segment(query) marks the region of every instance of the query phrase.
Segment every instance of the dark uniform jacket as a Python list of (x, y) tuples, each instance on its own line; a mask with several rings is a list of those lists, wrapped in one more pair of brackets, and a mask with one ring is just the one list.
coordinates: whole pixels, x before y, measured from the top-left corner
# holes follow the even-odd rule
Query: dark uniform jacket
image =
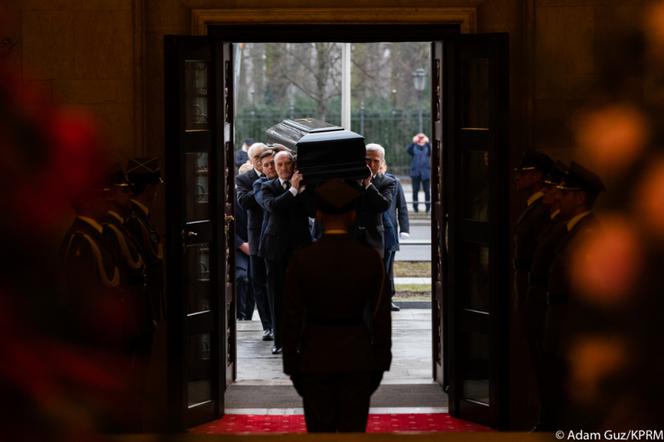
[(260, 241), (260, 256), (270, 260), (276, 261), (287, 259), (293, 250), (312, 241), (308, 218), (311, 213), (311, 207), (307, 201), (306, 190), (294, 196), (290, 191), (284, 189), (278, 178), (264, 182), (261, 188), (263, 208), (271, 214)]
[(592, 212), (579, 220), (573, 227), (571, 231), (567, 231), (567, 224), (564, 225), (565, 233), (559, 242), (555, 254), (555, 258), (552, 263), (549, 274), (548, 293), (548, 304), (564, 304), (569, 302), (570, 292), (570, 270), (572, 247), (576, 240), (582, 237), (597, 227), (597, 219)]
[(533, 255), (542, 231), (549, 222), (549, 212), (542, 202), (541, 196), (522, 212), (516, 223), (514, 231), (514, 256), (515, 284), (517, 292), (518, 309), (522, 310), (525, 299), (528, 283), (528, 273), (532, 264)]
[(394, 251), (399, 250), (399, 232), (409, 232), (409, 221), (407, 207), (403, 188), (400, 182), (391, 174), (386, 174), (386, 176), (394, 179), (396, 183), (395, 192), (389, 208), (383, 215), (383, 220), (385, 244), (385, 251)]
[(76, 324), (67, 324), (82, 329), (77, 332), (77, 338), (87, 339), (91, 344), (108, 346), (123, 351), (127, 342), (137, 333), (138, 327), (130, 305), (130, 296), (124, 288), (119, 267), (114, 254), (109, 248), (102, 233), (97, 228), (103, 227), (94, 220), (91, 224), (81, 217), (77, 217), (64, 237), (60, 250), (63, 268), (66, 299), (64, 301), (73, 311), (78, 320)]
[(236, 275), (239, 273), (246, 275), (248, 274), (249, 266), (249, 256), (240, 250), (240, 247), (243, 243), (248, 242), (247, 210), (243, 209), (239, 204), (236, 204), (235, 209), (235, 263)]
[(101, 220), (104, 227), (104, 238), (110, 250), (115, 254), (122, 280), (122, 284), (130, 295), (130, 303), (135, 313), (141, 335), (147, 335), (153, 332), (154, 328), (153, 323), (153, 309), (147, 292), (146, 285), (145, 262), (142, 257), (138, 243), (129, 233), (124, 224), (125, 220), (120, 215), (113, 211), (109, 211), (105, 217)]
[(126, 228), (132, 238), (134, 238), (145, 263), (147, 290), (153, 310), (153, 319), (158, 322), (165, 313), (164, 268), (163, 246), (159, 235), (146, 209), (132, 200), (132, 211), (125, 221)]
[(283, 353), (284, 372), (290, 375), (304, 373), (339, 373), (376, 370), (381, 371), (388, 370), (391, 362), (391, 339), (390, 298), (383, 295), (384, 270), (382, 261), (374, 249), (353, 240), (348, 234), (331, 235), (325, 234), (317, 242), (298, 250), (294, 253), (287, 269), (284, 294)]
[(261, 231), (261, 227), (263, 222), (263, 208), (256, 202), (256, 191), (253, 186), (255, 182), (259, 177), (254, 168), (237, 176), (235, 181), (237, 198), (239, 204), (243, 209), (247, 210), (247, 232), (250, 251), (250, 255), (257, 255), (259, 248)]
[(373, 179), (371, 184), (364, 190), (358, 204), (357, 215), (358, 218), (353, 236), (357, 239), (372, 247), (383, 257), (385, 249), (385, 242), (383, 220), (383, 213), (389, 209), (392, 203), (396, 188), (396, 180), (381, 174), (377, 174)]

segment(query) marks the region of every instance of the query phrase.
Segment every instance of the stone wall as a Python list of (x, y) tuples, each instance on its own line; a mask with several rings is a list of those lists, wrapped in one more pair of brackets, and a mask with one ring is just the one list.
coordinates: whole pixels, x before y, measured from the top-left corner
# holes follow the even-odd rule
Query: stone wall
[(26, 82), (40, 89), (55, 102), (66, 105), (81, 106), (94, 112), (101, 123), (104, 138), (115, 158), (125, 158), (142, 149), (143, 120), (141, 80), (142, 54), (141, 20), (142, 9), (141, 0), (9, 0), (5, 10), (9, 25), (1, 38), (9, 37), (17, 42), (10, 56), (10, 61), (20, 69)]

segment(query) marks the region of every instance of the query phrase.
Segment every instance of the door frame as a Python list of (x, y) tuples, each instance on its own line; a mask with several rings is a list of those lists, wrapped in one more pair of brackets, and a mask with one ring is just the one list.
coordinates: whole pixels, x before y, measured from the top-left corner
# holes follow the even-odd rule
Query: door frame
[[(384, 41), (439, 41), (448, 36), (476, 31), (476, 7), (468, 8), (422, 8), (411, 10), (396, 8), (381, 9), (380, 21), (376, 21), (375, 10), (342, 8), (328, 9), (322, 8), (301, 10), (279, 9), (192, 10), (192, 32), (196, 35), (207, 35), (212, 43), (217, 44), (224, 42), (265, 42), (276, 41), (274, 36), (279, 35), (278, 42), (309, 42), (320, 41), (361, 42)], [(444, 253), (443, 241), (439, 241), (437, 245), (440, 253)], [(435, 360), (432, 375), (436, 376)], [(400, 35), (397, 40), (393, 35)], [(431, 171), (435, 174), (441, 170)]]

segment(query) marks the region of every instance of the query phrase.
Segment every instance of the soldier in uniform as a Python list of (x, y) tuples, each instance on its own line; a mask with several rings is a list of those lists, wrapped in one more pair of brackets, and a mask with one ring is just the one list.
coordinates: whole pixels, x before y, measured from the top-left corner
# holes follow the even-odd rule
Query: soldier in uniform
[(284, 372), (290, 376), (297, 391), (302, 396), (306, 423), (308, 432), (365, 432), (371, 396), (378, 386), (384, 371), (389, 370), (391, 358), (390, 343), (390, 299), (383, 293), (384, 269), (382, 260), (375, 249), (352, 239), (348, 232), (355, 219), (354, 202), (360, 195), (359, 191), (340, 180), (332, 180), (317, 187), (318, 204), (317, 217), (323, 227), (323, 236), (316, 242), (295, 251), (287, 269), (284, 293), (283, 350)]
[(570, 328), (569, 320), (571, 315), (579, 306), (572, 303), (570, 272), (571, 257), (575, 244), (597, 227), (597, 220), (592, 210), (596, 198), (605, 188), (600, 178), (591, 171), (572, 161), (564, 179), (558, 187), (561, 191), (560, 204), (560, 218), (564, 223), (564, 233), (558, 244), (549, 272), (547, 300), (547, 328), (545, 333), (546, 371), (546, 386), (543, 400), (548, 403), (542, 416), (543, 429), (560, 428), (569, 416), (565, 416), (567, 402), (565, 390), (567, 381), (567, 371), (566, 355), (569, 342)]
[(525, 303), (525, 313), (526, 335), (528, 342), (529, 350), (540, 397), (540, 413), (535, 429), (539, 429), (542, 425), (540, 415), (548, 415), (546, 411), (541, 410), (551, 404), (543, 399), (542, 394), (546, 387), (546, 381), (544, 361), (544, 338), (546, 318), (546, 299), (548, 288), (548, 279), (550, 266), (555, 256), (554, 252), (564, 235), (564, 224), (560, 215), (560, 191), (557, 187), (563, 180), (568, 168), (561, 162), (557, 161), (552, 167), (544, 182), (542, 204), (547, 209), (549, 216), (548, 221), (538, 236), (528, 277), (528, 288)]
[(131, 400), (133, 355), (132, 346), (137, 330), (132, 294), (127, 291), (117, 254), (110, 247), (104, 233), (103, 220), (110, 206), (106, 193), (108, 188), (100, 185), (79, 196), (73, 204), (77, 216), (64, 238), (60, 250), (63, 268), (65, 289), (65, 303), (75, 319), (67, 323), (78, 342), (89, 348), (90, 358), (101, 357), (104, 365), (115, 377), (116, 390), (97, 399), (95, 412), (98, 418), (97, 429), (104, 431), (136, 431), (135, 415)]
[(537, 239), (541, 231), (548, 222), (549, 216), (549, 211), (542, 203), (544, 180), (553, 163), (550, 157), (540, 152), (534, 151), (527, 151), (523, 156), (521, 163), (515, 170), (516, 174), (515, 181), (517, 191), (528, 195), (526, 206), (517, 220), (514, 230), (514, 276), (516, 292), (516, 302), (515, 309), (518, 315), (522, 318), (527, 286), (527, 280)]
[(131, 210), (125, 221), (126, 228), (131, 236), (135, 239), (146, 266), (147, 286), (149, 301), (152, 308), (152, 318), (157, 324), (165, 315), (164, 268), (163, 246), (160, 236), (155, 227), (150, 215), (150, 211), (156, 198), (159, 188), (163, 183), (159, 163), (159, 159), (155, 157), (150, 159), (139, 158), (130, 160), (128, 164), (128, 177), (131, 184), (132, 196), (130, 200)]
[[(156, 327), (156, 323), (153, 316), (153, 308), (150, 301), (147, 290), (146, 264), (140, 251), (139, 240), (131, 235), (126, 226), (126, 219), (130, 216), (132, 207), (131, 200), (132, 194), (131, 187), (126, 173), (120, 165), (116, 165), (107, 178), (108, 182), (107, 197), (111, 206), (102, 220), (105, 240), (116, 257), (123, 287), (128, 294), (129, 305), (133, 312), (135, 324), (135, 331), (129, 343), (133, 361), (131, 376), (131, 380), (136, 397), (136, 405), (140, 405), (145, 398), (145, 391), (148, 363), (152, 348), (153, 337)], [(136, 413), (134, 425), (136, 431), (142, 429), (142, 413)]]

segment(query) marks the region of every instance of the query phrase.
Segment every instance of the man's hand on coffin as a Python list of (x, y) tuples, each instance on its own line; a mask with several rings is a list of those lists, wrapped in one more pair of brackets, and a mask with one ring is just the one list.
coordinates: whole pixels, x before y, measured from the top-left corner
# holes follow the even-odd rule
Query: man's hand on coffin
[(301, 182), (303, 178), (303, 176), (299, 171), (295, 171), (291, 178), (290, 183), (291, 181), (291, 187), (293, 187), (299, 191), (300, 189)]

